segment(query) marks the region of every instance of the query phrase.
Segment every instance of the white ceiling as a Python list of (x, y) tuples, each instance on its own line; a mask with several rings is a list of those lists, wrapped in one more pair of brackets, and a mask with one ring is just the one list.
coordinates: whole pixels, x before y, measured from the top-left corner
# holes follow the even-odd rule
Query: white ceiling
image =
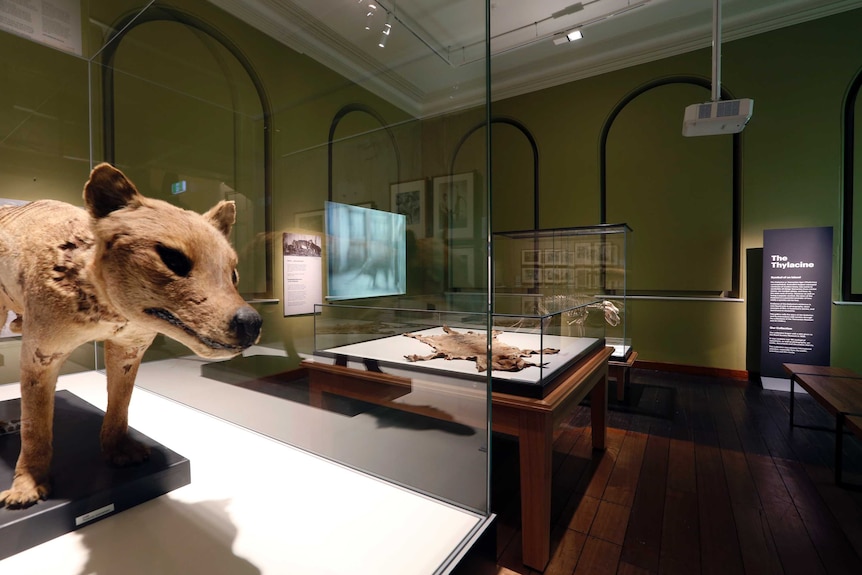
[[(291, 48), (310, 57), (417, 116), (428, 116), (480, 104), (485, 99), (485, 5), (479, 0), (209, 0)], [(490, 13), (492, 100), (509, 97), (712, 45), (713, 0), (491, 0)], [(721, 0), (721, 39), (725, 42), (861, 7), (862, 0)], [(558, 45), (553, 42), (557, 34), (581, 25), (584, 39)], [(384, 49), (377, 46), (389, 12), (392, 30)], [(365, 29), (370, 2), (376, 5), (369, 30)]]

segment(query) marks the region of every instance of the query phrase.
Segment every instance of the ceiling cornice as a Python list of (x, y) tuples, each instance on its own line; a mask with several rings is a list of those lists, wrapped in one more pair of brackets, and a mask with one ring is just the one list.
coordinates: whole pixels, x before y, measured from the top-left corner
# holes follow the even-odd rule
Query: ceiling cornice
[[(216, 5), (288, 47), (311, 58), (342, 76), (417, 117), (426, 117), (481, 105), (486, 99), (487, 92), (481, 71), (474, 80), (461, 81), (456, 98), (445, 85), (436, 93), (425, 91), (398, 70), (394, 70), (348, 41), (312, 14), (288, 0), (209, 0)], [(702, 13), (654, 25), (653, 29), (625, 35), (626, 41), (621, 43), (618, 37), (605, 42), (606, 49), (581, 49), (589, 45), (562, 46), (559, 55), (543, 59), (541, 65), (532, 61), (504, 66), (492, 78), (491, 98), (496, 101), (697, 50), (711, 46), (711, 20), (705, 20)], [(791, 0), (769, 4), (759, 8), (750, 0), (729, 3), (724, 11), (722, 38), (723, 43), (833, 15), (862, 6), (862, 0), (826, 0), (815, 3), (807, 0)], [(400, 63), (401, 70), (409, 69), (409, 63)]]

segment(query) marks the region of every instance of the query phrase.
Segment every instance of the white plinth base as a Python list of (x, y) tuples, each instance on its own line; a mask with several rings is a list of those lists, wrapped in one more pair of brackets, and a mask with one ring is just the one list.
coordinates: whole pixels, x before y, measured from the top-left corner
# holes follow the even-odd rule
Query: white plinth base
[[(121, 573), (125, 575), (217, 574), (388, 575), (433, 574), (485, 518), (325, 460), (137, 387), (130, 408), (130, 426), (185, 455), (192, 463), (192, 483), (163, 496), (0, 561), (0, 573), (68, 575), (84, 573)], [(105, 377), (100, 373), (90, 372), (61, 377), (57, 384), (103, 410), (106, 406)], [(18, 384), (0, 385), (0, 400), (20, 397)]]

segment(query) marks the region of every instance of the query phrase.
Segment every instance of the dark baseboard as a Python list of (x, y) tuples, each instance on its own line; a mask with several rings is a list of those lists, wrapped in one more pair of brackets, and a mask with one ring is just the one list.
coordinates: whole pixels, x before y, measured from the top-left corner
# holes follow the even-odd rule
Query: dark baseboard
[(694, 375), (710, 376), (743, 381), (747, 381), (751, 378), (749, 372), (745, 370), (734, 370), (721, 368), (697, 366), (659, 362), (637, 360), (634, 365), (634, 368), (687, 374)]

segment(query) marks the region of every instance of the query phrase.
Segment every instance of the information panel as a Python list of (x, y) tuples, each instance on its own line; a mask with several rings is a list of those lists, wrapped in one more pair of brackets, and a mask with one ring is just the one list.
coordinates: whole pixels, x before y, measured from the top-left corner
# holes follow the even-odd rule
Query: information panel
[(321, 236), (312, 234), (283, 233), (283, 256), (284, 260), (283, 277), (284, 299), (284, 317), (290, 316), (314, 313), (314, 305), (322, 302), (322, 251)]
[(79, 0), (0, 0), (0, 29), (7, 31), (40, 43), (82, 56), (81, 10)]
[(787, 378), (781, 363), (796, 363), (812, 365), (828, 365), (830, 360), (831, 299), (833, 232), (831, 227), (764, 230), (763, 267), (763, 307), (761, 343), (761, 376)]

